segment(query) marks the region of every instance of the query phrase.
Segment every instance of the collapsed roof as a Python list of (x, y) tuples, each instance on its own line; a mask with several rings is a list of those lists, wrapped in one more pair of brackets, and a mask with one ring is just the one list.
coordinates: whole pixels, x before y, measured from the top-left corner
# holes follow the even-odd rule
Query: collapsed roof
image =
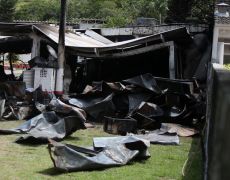
[[(118, 57), (131, 51), (160, 43), (160, 42), (175, 41), (179, 43), (186, 43), (191, 41), (192, 39), (189, 34), (186, 28), (179, 28), (174, 30), (161, 33), (154, 35), (139, 38), (121, 42), (114, 43), (99, 35), (100, 34), (86, 32), (85, 34), (81, 33), (74, 33), (68, 30), (65, 35), (65, 42), (67, 49), (79, 55), (87, 57), (99, 57), (114, 56)], [(26, 24), (4, 23), (0, 23), (0, 35), (7, 35), (16, 36), (20, 42), (21, 38), (20, 35), (28, 35), (34, 32), (42, 36), (47, 39), (51, 40), (52, 42), (57, 44), (59, 35), (58, 28), (53, 26), (38, 24)], [(7, 38), (7, 39), (1, 41), (0, 44), (10, 43), (11, 39)], [(16, 49), (17, 44), (10, 45), (9, 49), (13, 49), (12, 46)], [(27, 47), (29, 43), (31, 45), (30, 40), (24, 45)], [(1, 47), (0, 51), (3, 51)]]
[[(80, 56), (87, 58), (87, 62), (85, 62), (85, 69), (87, 72), (86, 82), (97, 80), (118, 81), (122, 79), (146, 73), (150, 73), (155, 76), (174, 79), (189, 79), (195, 77), (197, 77), (204, 80), (206, 76), (206, 65), (210, 58), (211, 44), (208, 39), (207, 36), (198, 34), (193, 37), (191, 36), (185, 27), (184, 27), (152, 35), (115, 43), (88, 29), (85, 33), (74, 33), (71, 31), (66, 30), (65, 37), (66, 52), (71, 55)], [(0, 52), (14, 51), (18, 53), (28, 52), (33, 41), (33, 35), (35, 34), (42, 39), (42, 41), (52, 46), (57, 49), (59, 31), (57, 27), (43, 24), (26, 24), (4, 23), (0, 23), (0, 35), (9, 36), (15, 36), (13, 37), (8, 37), (0, 40)], [(127, 72), (127, 67), (130, 70)]]

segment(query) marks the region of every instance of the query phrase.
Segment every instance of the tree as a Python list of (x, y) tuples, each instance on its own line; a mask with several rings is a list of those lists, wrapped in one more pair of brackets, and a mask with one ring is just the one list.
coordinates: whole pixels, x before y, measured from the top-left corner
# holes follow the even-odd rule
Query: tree
[(16, 7), (15, 19), (22, 20), (29, 20), (42, 21), (53, 20), (57, 20), (59, 19), (60, 9), (60, 5), (59, 1), (55, 0), (33, 0), (27, 1), (29, 0), (19, 1)]
[(210, 24), (214, 23), (214, 8), (215, 0), (201, 0), (203, 1), (198, 0), (194, 0), (193, 6), (192, 8), (192, 12), (191, 16), (196, 18), (199, 23), (203, 23)]
[(145, 17), (154, 18), (159, 20), (165, 18), (167, 10), (167, 0), (114, 0), (117, 5), (117, 13), (113, 16), (108, 18), (108, 23), (113, 22), (118, 22), (114, 24), (116, 25), (114, 26), (119, 26), (119, 22), (121, 25), (125, 25), (134, 23), (136, 21), (137, 17)]
[(214, 0), (169, 0), (168, 5), (168, 10), (167, 15), (166, 22), (170, 23), (175, 22), (183, 23), (188, 22), (192, 20), (198, 23), (204, 23), (209, 24), (213, 23), (214, 5)]
[(191, 16), (192, 6), (194, 0), (169, 0), (168, 3), (168, 10), (167, 15), (166, 22), (172, 23), (181, 22), (179, 23), (184, 22), (182, 23), (186, 22), (186, 18), (190, 16)]
[(11, 22), (13, 19), (15, 10), (15, 6), (17, 2), (17, 0), (0, 0), (0, 21), (3, 22)]
[[(158, 19), (161, 17), (165, 17), (167, 9), (167, 0), (68, 0), (67, 21), (73, 21), (76, 19), (82, 18), (103, 19), (107, 22), (106, 26), (109, 27), (119, 26), (123, 26), (131, 24), (135, 21), (137, 17), (150, 17)], [(35, 20), (54, 20), (58, 21), (59, 11), (60, 8), (58, 0), (21, 0), (17, 2), (16, 15), (16, 19)]]

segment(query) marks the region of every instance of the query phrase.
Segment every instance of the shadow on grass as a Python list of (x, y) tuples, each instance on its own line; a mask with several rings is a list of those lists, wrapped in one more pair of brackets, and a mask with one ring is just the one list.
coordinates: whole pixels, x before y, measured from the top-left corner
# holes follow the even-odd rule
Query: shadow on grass
[[(21, 136), (19, 137), (13, 142), (16, 143), (22, 146), (25, 146), (38, 147), (42, 145), (48, 145), (49, 143), (50, 142), (46, 139), (42, 139), (31, 137), (23, 139), (23, 137)], [(80, 141), (80, 138), (78, 137), (69, 136), (67, 137), (62, 140), (63, 139), (57, 140), (55, 141), (60, 142), (64, 140), (75, 141)], [(22, 138), (22, 142), (17, 140), (21, 140)]]
[[(81, 172), (83, 171), (87, 173), (93, 172), (98, 171), (96, 172), (101, 172), (106, 170), (118, 168), (122, 168), (124, 166), (115, 166), (113, 167), (109, 167), (94, 169), (90, 170), (86, 170), (72, 171), (65, 171), (59, 170), (53, 167), (54, 168), (50, 168), (37, 172), (38, 173), (44, 175), (53, 176), (57, 176), (62, 175), (68, 173), (72, 173)], [(138, 163), (143, 164), (147, 163), (143, 160), (139, 160), (137, 161), (131, 161), (127, 164), (125, 166), (131, 166)]]
[(190, 150), (188, 156), (188, 158), (183, 167), (182, 171), (183, 177), (182, 175), (182, 180), (202, 180), (203, 176), (203, 162), (202, 153), (201, 142), (201, 138), (199, 137), (194, 137), (192, 142)]
[[(57, 176), (62, 175), (68, 173), (70, 173), (83, 172), (83, 170), (75, 171), (64, 171), (58, 170), (54, 168), (49, 168), (38, 172), (39, 174), (51, 176)], [(89, 170), (84, 170), (84, 172), (88, 173), (97, 171), (98, 172), (107, 170), (111, 168), (120, 168), (121, 166), (120, 167), (118, 166), (116, 167), (101, 168)]]
[(76, 141), (80, 141), (81, 139), (81, 138), (73, 136), (69, 136), (63, 139), (65, 140)]
[(63, 171), (60, 171), (54, 168), (49, 168), (38, 172), (39, 174), (52, 176), (56, 176), (61, 175), (68, 172)]

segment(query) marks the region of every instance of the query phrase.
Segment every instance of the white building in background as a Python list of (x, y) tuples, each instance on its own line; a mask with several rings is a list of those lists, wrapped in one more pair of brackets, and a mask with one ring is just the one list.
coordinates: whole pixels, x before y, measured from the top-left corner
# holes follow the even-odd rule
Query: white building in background
[(31, 53), (27, 54), (23, 54), (19, 55), (19, 59), (23, 61), (24, 63), (28, 63), (29, 60), (31, 60)]
[(213, 63), (224, 64), (230, 64), (230, 18), (229, 14), (230, 10), (230, 4), (221, 2), (223, 3), (219, 3), (216, 5), (215, 14), (215, 22), (213, 38), (213, 44), (212, 57), (212, 61)]

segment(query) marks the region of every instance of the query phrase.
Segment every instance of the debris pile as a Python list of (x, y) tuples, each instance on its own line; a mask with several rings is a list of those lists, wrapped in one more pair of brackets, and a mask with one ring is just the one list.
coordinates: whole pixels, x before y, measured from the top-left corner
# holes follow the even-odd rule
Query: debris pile
[[(194, 81), (173, 80), (160, 78), (155, 78), (150, 74), (144, 74), (120, 82), (108, 83), (103, 81), (99, 82), (93, 82), (91, 86), (87, 85), (83, 93), (75, 96), (71, 96), (68, 103), (82, 109), (88, 114), (87, 119), (92, 121), (103, 122), (104, 124), (104, 129), (107, 133), (125, 135), (128, 133), (136, 133), (141, 130), (153, 130), (160, 129), (163, 123), (174, 123), (194, 127), (204, 119), (205, 115), (205, 104), (202, 91), (201, 90)], [(168, 132), (165, 124), (162, 129)], [(193, 134), (198, 131), (193, 130)], [(186, 130), (185, 137), (188, 132)]]
[[(66, 104), (57, 99), (53, 94), (46, 93), (41, 91), (41, 87), (32, 92), (27, 92), (23, 95), (18, 97), (16, 96), (8, 96), (6, 92), (4, 93), (7, 98), (1, 100), (2, 118), (11, 119), (18, 119), (22, 120), (23, 119), (30, 119), (24, 123), (16, 128), (7, 130), (1, 129), (0, 134), (24, 134), (26, 135), (21, 137), (16, 140), (17, 143), (31, 143), (29, 144), (48, 142), (48, 138), (49, 139), (61, 140), (67, 136), (80, 129), (86, 129), (85, 125), (86, 119), (85, 120), (86, 115), (84, 111), (80, 109)], [(20, 98), (25, 101), (20, 102)], [(7, 115), (3, 115), (7, 113)]]
[[(87, 170), (117, 166), (121, 166), (136, 158), (146, 158), (151, 157), (147, 150), (150, 144), (179, 145), (179, 136), (192, 136), (199, 132), (192, 128), (185, 128), (183, 125), (194, 127), (203, 120), (205, 112), (204, 109), (205, 105), (202, 99), (202, 94), (200, 89), (194, 81), (173, 80), (161, 78), (155, 78), (150, 74), (145, 74), (118, 82), (94, 82), (90, 85), (87, 85), (83, 93), (73, 96), (63, 96), (58, 99), (52, 94), (45, 93), (39, 88), (32, 92), (27, 91), (20, 96), (8, 96), (6, 92), (3, 93), (6, 99), (1, 100), (2, 108), (1, 112), (4, 116), (4, 105), (11, 110), (11, 115), (18, 119), (31, 116), (30, 112), (36, 112), (36, 116), (30, 119), (17, 128), (7, 130), (1, 129), (0, 134), (24, 134), (15, 141), (15, 142), (30, 144), (49, 142), (48, 148), (55, 167), (60, 170), (69, 171)], [(85, 124), (86, 120), (92, 122), (103, 122), (105, 131), (112, 134), (124, 135), (115, 137), (101, 137), (93, 139), (93, 147), (88, 149), (67, 144), (63, 144), (56, 142), (62, 140), (77, 130), (86, 128)], [(23, 103), (18, 103), (19, 97), (28, 100)], [(28, 109), (25, 111), (25, 104)]]
[[(55, 167), (61, 170), (70, 171), (89, 170), (124, 165), (135, 159), (146, 159), (151, 156), (148, 151), (149, 144), (179, 145), (179, 136), (192, 136), (199, 133), (198, 128), (205, 120), (205, 87), (200, 87), (198, 81), (205, 83), (206, 79), (207, 65), (210, 59), (211, 45), (206, 34), (198, 34), (193, 37), (189, 34), (186, 28), (181, 28), (153, 35), (117, 43), (109, 42), (97, 34), (90, 32), (91, 35), (66, 33), (66, 47), (69, 57), (67, 61), (69, 68), (64, 71), (72, 77), (63, 77), (70, 81), (69, 90), (72, 94), (56, 97), (52, 92), (56, 91), (55, 82), (60, 81), (56, 76), (58, 66), (54, 43), (57, 43), (58, 31), (55, 27), (40, 25), (34, 25), (27, 31), (43, 37), (47, 41), (41, 41), (41, 46), (46, 53), (41, 52), (40, 56), (33, 57), (29, 62), (31, 69), (24, 72), (23, 82), (10, 80), (3, 76), (4, 82), (0, 82), (0, 119), (11, 120), (28, 120), (18, 127), (11, 129), (0, 129), (0, 134), (23, 134), (15, 142), (20, 143), (32, 144), (49, 143), (48, 147), (50, 155)], [(93, 147), (85, 148), (59, 142), (76, 131), (91, 126), (95, 123), (103, 123), (104, 132), (120, 136), (108, 137), (98, 137), (93, 139)], [(14, 50), (18, 48), (24, 52), (25, 47), (21, 47), (10, 44)], [(31, 39), (27, 45), (31, 46)], [(29, 31), (34, 28), (34, 32)], [(95, 40), (91, 36), (97, 37)]]

